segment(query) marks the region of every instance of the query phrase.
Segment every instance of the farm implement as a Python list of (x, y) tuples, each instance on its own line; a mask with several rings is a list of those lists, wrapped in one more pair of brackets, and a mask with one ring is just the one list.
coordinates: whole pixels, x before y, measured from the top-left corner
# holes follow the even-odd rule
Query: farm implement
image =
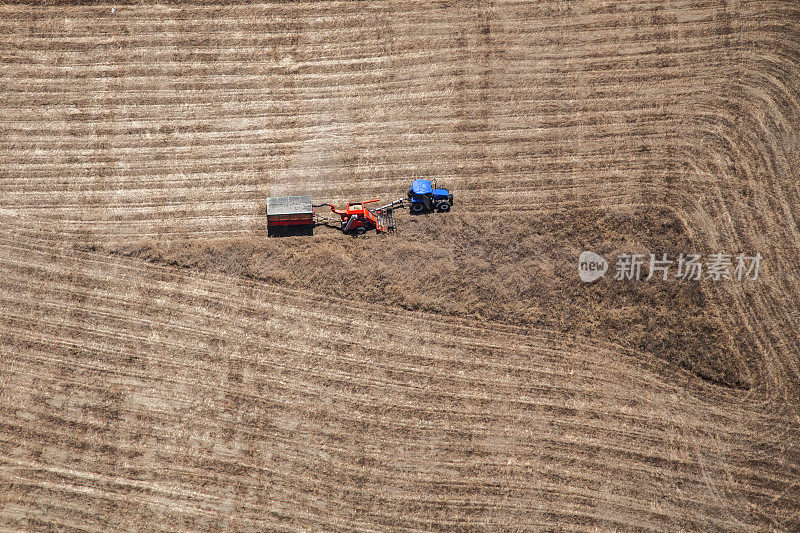
[[(385, 206), (373, 209), (365, 208), (367, 204), (378, 202), (379, 198), (367, 201), (348, 203), (345, 209), (338, 209), (332, 204), (321, 204), (313, 205), (314, 209), (327, 206), (333, 214), (338, 215), (342, 232), (346, 234), (361, 235), (372, 229), (381, 232), (393, 231), (395, 227), (393, 210)], [(317, 215), (317, 220), (321, 223), (329, 222), (330, 218)]]
[[(313, 228), (318, 225), (334, 225), (339, 227), (343, 233), (356, 236), (361, 235), (372, 229), (379, 233), (393, 232), (396, 228), (396, 220), (395, 211), (407, 207), (412, 214), (419, 214), (435, 212), (447, 212), (453, 204), (453, 195), (448, 190), (435, 188), (429, 180), (419, 179), (413, 181), (405, 197), (387, 204), (371, 208), (366, 205), (379, 202), (379, 199), (348, 203), (342, 210), (331, 203), (312, 204), (310, 196), (271, 197), (267, 199), (268, 236), (297, 235), (313, 235)], [(332, 216), (327, 216), (316, 211), (320, 208), (329, 208)]]

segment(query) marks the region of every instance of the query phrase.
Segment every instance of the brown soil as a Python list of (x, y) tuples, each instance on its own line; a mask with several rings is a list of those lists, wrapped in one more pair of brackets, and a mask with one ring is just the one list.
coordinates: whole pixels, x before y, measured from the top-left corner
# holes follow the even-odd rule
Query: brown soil
[[(800, 273), (800, 4), (796, 1), (396, 1), (386, 2), (2, 2), (0, 10), (0, 530), (31, 531), (473, 531), (496, 530), (800, 531)], [(324, 229), (312, 238), (267, 239), (263, 202), (268, 195), (303, 194), (331, 202), (401, 197), (413, 177), (432, 177), (456, 192), (456, 207), (448, 216), (402, 217), (399, 234), (352, 239)], [(575, 261), (588, 248), (612, 260), (619, 252), (682, 252), (695, 248), (701, 253), (762, 253), (764, 260), (759, 282), (578, 282)]]

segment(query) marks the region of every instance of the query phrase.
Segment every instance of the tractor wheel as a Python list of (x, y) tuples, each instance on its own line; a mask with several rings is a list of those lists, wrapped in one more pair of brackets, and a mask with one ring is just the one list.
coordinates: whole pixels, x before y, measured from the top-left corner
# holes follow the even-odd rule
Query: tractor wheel
[(356, 228), (352, 231), (352, 233), (355, 237), (356, 236), (364, 235), (366, 233), (366, 229), (362, 226), (360, 226)]
[(425, 210), (425, 206), (423, 202), (416, 202), (411, 204), (410, 209), (413, 213), (421, 213)]
[(437, 206), (437, 208), (438, 212), (442, 213), (447, 212), (449, 211), (451, 206), (450, 205), (447, 201), (441, 201)]

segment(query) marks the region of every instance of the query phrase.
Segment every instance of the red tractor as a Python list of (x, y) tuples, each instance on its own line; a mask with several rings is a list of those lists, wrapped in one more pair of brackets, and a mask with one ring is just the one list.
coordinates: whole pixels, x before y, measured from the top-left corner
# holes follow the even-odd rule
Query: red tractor
[(332, 204), (322, 204), (314, 205), (315, 209), (317, 207), (329, 206), (332, 212), (340, 216), (341, 220), (341, 229), (346, 234), (357, 235), (361, 235), (374, 228), (377, 232), (384, 232), (392, 230), (394, 227), (393, 217), (390, 212), (382, 209), (371, 210), (363, 206), (367, 204), (380, 201), (377, 199), (367, 201), (348, 203), (345, 209), (338, 209)]

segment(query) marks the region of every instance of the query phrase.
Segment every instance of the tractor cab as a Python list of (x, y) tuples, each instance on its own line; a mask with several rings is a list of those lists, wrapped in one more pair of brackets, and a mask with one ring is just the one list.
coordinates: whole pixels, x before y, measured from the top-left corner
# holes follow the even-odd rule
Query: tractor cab
[(427, 212), (431, 212), (435, 210), (439, 212), (447, 212), (453, 204), (453, 195), (446, 189), (435, 188), (435, 184), (432, 184), (430, 180), (422, 179), (417, 179), (412, 181), (412, 185), (408, 192), (408, 199), (411, 212), (416, 214)]

